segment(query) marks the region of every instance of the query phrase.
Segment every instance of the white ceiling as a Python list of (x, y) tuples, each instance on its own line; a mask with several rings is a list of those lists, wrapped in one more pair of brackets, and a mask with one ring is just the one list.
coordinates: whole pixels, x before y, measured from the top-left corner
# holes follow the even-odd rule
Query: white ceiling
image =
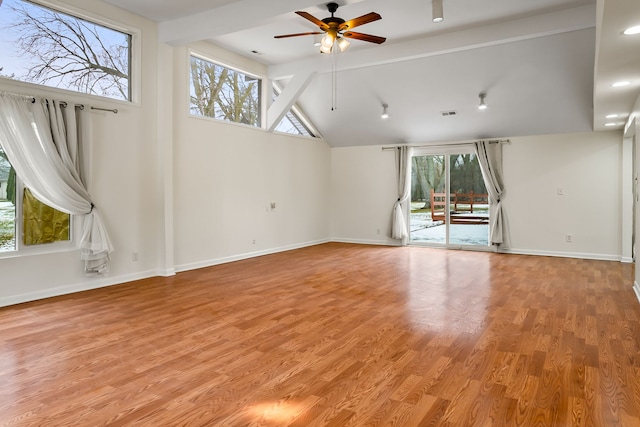
[[(381, 14), (382, 20), (358, 27), (355, 31), (387, 37), (387, 42), (379, 45), (353, 40), (349, 50), (337, 55), (337, 108), (332, 112), (332, 74), (331, 55), (320, 55), (310, 36), (274, 40), (273, 35), (313, 31), (318, 27), (294, 13), (302, 9), (321, 19), (327, 17), (326, 3), (303, 0), (185, 0), (178, 2), (158, 2), (154, 0), (104, 0), (159, 22), (160, 40), (175, 46), (205, 40), (266, 64), (271, 79), (292, 79), (287, 95), (299, 105), (327, 141), (334, 146), (432, 142), (599, 130), (605, 129), (605, 114), (618, 113), (615, 128), (622, 128), (640, 93), (640, 36), (624, 36), (621, 31), (632, 25), (640, 25), (640, 2), (636, 0), (444, 0), (444, 22), (436, 24), (431, 22), (431, 0), (341, 0), (336, 15), (348, 20), (373, 11)], [(477, 110), (480, 92), (486, 92), (487, 111)], [(615, 89), (610, 85), (621, 78), (631, 81), (631, 86)], [(390, 119), (380, 118), (383, 103), (389, 104)], [(456, 115), (443, 117), (441, 111), (456, 111)]]

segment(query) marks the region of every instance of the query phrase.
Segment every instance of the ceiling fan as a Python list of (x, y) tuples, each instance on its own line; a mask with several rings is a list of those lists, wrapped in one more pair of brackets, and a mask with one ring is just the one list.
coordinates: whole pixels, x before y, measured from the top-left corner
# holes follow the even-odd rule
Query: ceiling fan
[(341, 51), (345, 50), (349, 47), (350, 43), (346, 38), (350, 38), (378, 44), (384, 43), (387, 38), (378, 36), (350, 31), (355, 27), (379, 20), (381, 17), (378, 13), (372, 12), (356, 18), (347, 21), (334, 15), (339, 6), (337, 3), (332, 2), (327, 4), (327, 9), (332, 15), (321, 20), (304, 11), (296, 11), (295, 13), (317, 25), (321, 31), (279, 35), (273, 37), (276, 39), (300, 36), (325, 34), (321, 42), (321, 52), (328, 53), (332, 50), (335, 42)]

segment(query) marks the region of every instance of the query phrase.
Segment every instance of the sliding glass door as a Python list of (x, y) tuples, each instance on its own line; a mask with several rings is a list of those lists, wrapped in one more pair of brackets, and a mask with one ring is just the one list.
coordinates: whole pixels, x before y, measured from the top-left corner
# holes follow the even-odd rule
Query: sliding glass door
[(477, 158), (471, 149), (457, 147), (453, 149), (440, 149), (440, 153), (425, 149), (416, 150), (412, 159), (412, 172), (410, 224), (410, 243), (415, 244), (435, 245), (456, 248), (475, 248), (488, 247), (489, 221), (489, 208), (487, 191), (485, 187)]

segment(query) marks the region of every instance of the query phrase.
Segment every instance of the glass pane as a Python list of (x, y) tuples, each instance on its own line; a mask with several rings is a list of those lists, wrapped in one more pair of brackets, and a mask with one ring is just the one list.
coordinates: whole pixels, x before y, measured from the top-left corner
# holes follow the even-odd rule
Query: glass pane
[(69, 229), (70, 215), (59, 211), (37, 200), (29, 190), (25, 188), (23, 194), (23, 241), (25, 245), (33, 245), (63, 241), (68, 241), (70, 236)]
[[(309, 136), (314, 137), (310, 130), (304, 123), (297, 114), (292, 107), (276, 126), (275, 130), (281, 132), (299, 135)], [(274, 102), (278, 95), (278, 92), (274, 84), (273, 97)]]
[(130, 55), (131, 35), (127, 34), (23, 0), (0, 0), (0, 76), (22, 81), (117, 99), (130, 100)]
[(8, 161), (2, 149), (0, 147), (0, 251), (11, 251), (15, 250), (15, 236), (16, 232), (15, 209), (15, 173)]
[(482, 176), (476, 154), (458, 154), (449, 156), (450, 186), (450, 218), (449, 243), (456, 245), (488, 245), (489, 220), (488, 203), (488, 194)]
[(298, 135), (310, 136), (314, 136), (304, 124), (299, 119), (297, 115), (291, 110), (283, 117), (283, 118), (275, 128), (276, 131)]
[(445, 155), (430, 156), (413, 156), (412, 161), (411, 213), (410, 222), (410, 240), (418, 242), (441, 243), (446, 243), (445, 211), (444, 207), (445, 177)]
[(261, 127), (260, 113), (261, 109), (260, 104), (261, 80), (211, 62), (192, 56), (190, 74), (191, 83), (190, 94), (190, 112), (194, 115), (203, 116)]

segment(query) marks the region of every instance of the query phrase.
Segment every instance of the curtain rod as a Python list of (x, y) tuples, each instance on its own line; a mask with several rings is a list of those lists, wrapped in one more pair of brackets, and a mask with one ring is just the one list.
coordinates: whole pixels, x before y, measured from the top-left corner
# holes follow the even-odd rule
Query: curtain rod
[[(467, 146), (474, 142), (480, 142), (486, 140), (480, 140), (467, 143), (438, 144), (430, 145), (407, 145), (413, 148), (442, 148), (462, 146)], [(511, 141), (508, 139), (504, 139), (500, 140), (488, 140), (487, 142), (491, 144), (496, 143), (508, 143)], [(382, 147), (383, 151), (391, 150), (395, 150), (400, 148), (400, 146), (393, 146), (391, 147)]]
[[(111, 112), (115, 114), (119, 113), (118, 112), (118, 109), (112, 109), (90, 106), (90, 110), (95, 110)], [(78, 104), (74, 106), (79, 109), (84, 111), (85, 107), (86, 106), (82, 104)], [(66, 108), (68, 104), (64, 101), (59, 101), (60, 106), (64, 108)], [(31, 97), (32, 103), (36, 103), (36, 99), (35, 97)]]

